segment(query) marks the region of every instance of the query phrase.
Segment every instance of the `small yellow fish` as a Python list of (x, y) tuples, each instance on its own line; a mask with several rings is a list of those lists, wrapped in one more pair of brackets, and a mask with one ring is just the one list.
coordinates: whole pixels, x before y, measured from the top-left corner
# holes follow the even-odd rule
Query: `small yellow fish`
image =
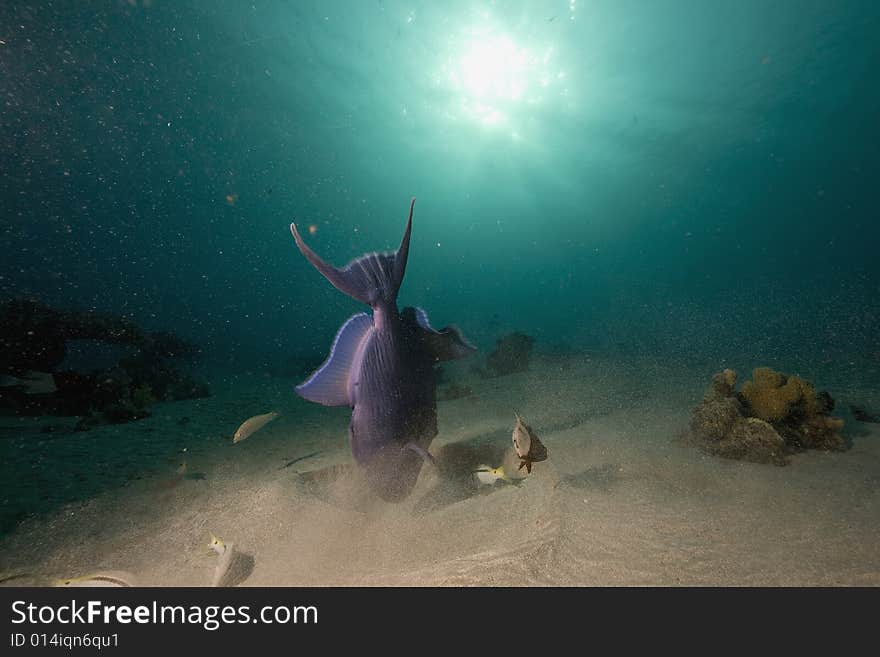
[(209, 550), (216, 552), (217, 555), (222, 555), (227, 551), (227, 546), (225, 542), (220, 538), (211, 533), (210, 535), (211, 539), (208, 546)]
[(136, 586), (136, 581), (134, 576), (130, 573), (123, 571), (103, 571), (84, 576), (54, 580), (52, 584), (57, 587), (129, 587)]
[(510, 480), (505, 473), (504, 468), (501, 466), (494, 468), (484, 465), (480, 465), (474, 473), (477, 480), (480, 484), (487, 485), (491, 485), (500, 480), (507, 482), (511, 481)]
[(278, 411), (254, 416), (248, 419), (241, 424), (234, 434), (233, 439), (234, 444), (244, 440), (280, 415)]

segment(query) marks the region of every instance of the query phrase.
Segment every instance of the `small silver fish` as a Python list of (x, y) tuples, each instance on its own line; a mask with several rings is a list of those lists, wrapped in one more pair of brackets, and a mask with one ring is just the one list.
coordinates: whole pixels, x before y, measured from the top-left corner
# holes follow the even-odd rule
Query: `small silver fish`
[(244, 440), (273, 420), (280, 416), (280, 412), (269, 412), (269, 413), (257, 415), (250, 418), (243, 422), (236, 431), (233, 437), (234, 444)]

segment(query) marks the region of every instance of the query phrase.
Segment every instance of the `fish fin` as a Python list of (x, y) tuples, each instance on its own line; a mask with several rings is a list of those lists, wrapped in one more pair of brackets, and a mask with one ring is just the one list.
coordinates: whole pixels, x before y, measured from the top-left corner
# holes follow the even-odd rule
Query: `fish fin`
[(414, 314), (414, 318), (417, 324), (422, 328), (428, 331), (435, 332), (435, 330), (431, 325), (427, 314), (425, 310), (420, 307), (416, 307), (412, 309)]
[[(463, 358), (476, 351), (475, 347), (468, 341), (457, 327), (452, 325), (437, 331), (430, 325), (427, 314), (422, 308), (417, 307), (411, 310), (414, 314), (414, 320), (421, 330), (421, 334), (432, 356), (438, 361), (445, 361)], [(408, 307), (404, 312), (409, 312)]]
[(530, 461), (535, 462), (546, 460), (548, 457), (548, 450), (535, 433), (529, 429), (530, 437), (530, 447), (528, 455)]
[(529, 455), (531, 461), (536, 462), (545, 461), (548, 457), (548, 449), (541, 443), (533, 439)]
[(390, 253), (370, 253), (356, 259), (343, 268), (337, 268), (325, 262), (306, 245), (298, 231), (296, 225), (292, 223), (290, 228), (299, 249), (314, 267), (337, 289), (359, 301), (374, 306), (380, 302), (391, 302), (396, 300), (406, 269), (410, 241), (413, 209), (416, 199), (412, 198), (408, 221), (402, 241), (397, 251)]
[(340, 406), (351, 405), (349, 390), (349, 378), (353, 361), (365, 336), (373, 326), (372, 319), (365, 313), (359, 313), (348, 319), (338, 331), (327, 359), (304, 383), (296, 387), (297, 394), (306, 399), (327, 406)]

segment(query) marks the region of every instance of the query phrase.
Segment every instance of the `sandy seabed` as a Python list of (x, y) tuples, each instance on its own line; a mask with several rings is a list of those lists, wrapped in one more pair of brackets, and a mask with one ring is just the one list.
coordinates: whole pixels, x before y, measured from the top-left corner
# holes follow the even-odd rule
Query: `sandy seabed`
[[(712, 374), (655, 362), (627, 362), (586, 357), (536, 360), (529, 372), (485, 381), (462, 372), (455, 380), (473, 387), (473, 396), (438, 403), (440, 433), (431, 448), (442, 472), (424, 468), (412, 497), (395, 506), (370, 498), (352, 467), (346, 434), (348, 410), (316, 407), (294, 397), (291, 380), (253, 376), (217, 383), (209, 399), (155, 406), (153, 417), (132, 424), (101, 427), (87, 433), (41, 434), (46, 419), (23, 422), (7, 419), (0, 433), (7, 454), (3, 493), (5, 509), (47, 499), (46, 489), (94, 485), (95, 494), (24, 519), (0, 537), (0, 572), (28, 575), (8, 583), (40, 582), (110, 570), (132, 572), (143, 585), (199, 586), (211, 584), (217, 559), (206, 549), (211, 531), (253, 559), (240, 584), (260, 586), (341, 585), (880, 585), (880, 425), (858, 423), (845, 415), (854, 447), (843, 453), (810, 452), (796, 455), (788, 468), (722, 460), (674, 443)], [(517, 485), (475, 486), (468, 473), (478, 464), (499, 465), (509, 444), (514, 411), (524, 415), (549, 449), (550, 457)], [(233, 445), (230, 437), (242, 419), (276, 409), (283, 415), (241, 444)], [(878, 391), (845, 392), (877, 403)]]

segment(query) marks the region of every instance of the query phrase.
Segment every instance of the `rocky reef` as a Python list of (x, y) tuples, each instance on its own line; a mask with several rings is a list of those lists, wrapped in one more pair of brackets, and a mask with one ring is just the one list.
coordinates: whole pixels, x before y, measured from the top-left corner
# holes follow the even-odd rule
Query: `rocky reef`
[[(0, 410), (20, 415), (38, 415), (83, 416), (76, 427), (82, 431), (103, 423), (117, 423), (140, 419), (149, 415), (149, 406), (158, 401), (185, 399), (208, 396), (208, 387), (180, 370), (176, 363), (193, 360), (199, 353), (198, 347), (169, 332), (146, 332), (125, 317), (86, 311), (56, 309), (34, 300), (16, 299), (0, 303)], [(84, 371), (62, 369), (69, 343), (73, 340), (87, 340), (126, 347), (129, 353), (112, 366)]]
[(762, 366), (754, 370), (750, 381), (745, 382), (739, 391), (735, 390), (737, 375), (733, 370), (727, 369), (715, 375), (700, 404), (693, 410), (686, 442), (697, 445), (708, 452), (721, 457), (763, 463), (788, 464), (790, 455), (806, 449), (845, 450), (849, 445), (841, 434), (844, 420), (831, 416), (835, 403), (827, 392), (817, 392), (813, 385), (800, 377), (786, 375)]
[(493, 378), (527, 370), (531, 356), (535, 338), (519, 332), (515, 332), (499, 338), (496, 342), (496, 347), (486, 358), (485, 368), (475, 366), (475, 370), (482, 378)]
[(67, 352), (67, 343), (72, 340), (97, 340), (111, 344), (130, 345), (140, 345), (148, 339), (146, 334), (127, 318), (86, 311), (56, 309), (31, 299), (14, 299), (0, 303), (0, 373), (30, 370), (50, 373), (61, 364)]

